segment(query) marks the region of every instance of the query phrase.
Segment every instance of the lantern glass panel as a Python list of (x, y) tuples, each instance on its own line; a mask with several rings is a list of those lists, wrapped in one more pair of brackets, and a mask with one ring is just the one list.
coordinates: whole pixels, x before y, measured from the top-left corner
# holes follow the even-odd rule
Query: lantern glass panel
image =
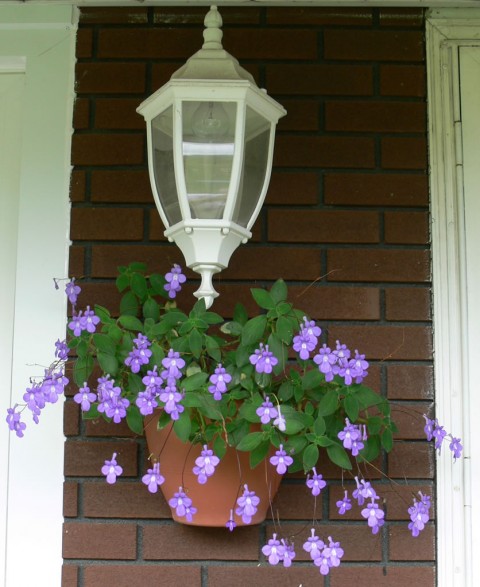
[(245, 144), (239, 193), (232, 220), (241, 226), (247, 227), (257, 205), (265, 180), (267, 170), (271, 123), (253, 109), (247, 106), (246, 113)]
[(177, 191), (175, 178), (173, 148), (173, 107), (171, 106), (151, 120), (151, 127), (153, 150), (153, 169), (156, 187), (160, 202), (170, 226), (171, 226), (182, 220)]
[(214, 102), (184, 101), (182, 106), (183, 141), (182, 145), (186, 190), (192, 218), (203, 219), (221, 219), (223, 215), (231, 179), (235, 142), (236, 102)]

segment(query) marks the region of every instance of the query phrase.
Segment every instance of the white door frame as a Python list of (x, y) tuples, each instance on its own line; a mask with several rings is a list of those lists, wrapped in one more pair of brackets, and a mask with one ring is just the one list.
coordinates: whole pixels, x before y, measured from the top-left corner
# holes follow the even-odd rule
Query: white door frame
[(476, 415), (480, 409), (479, 392), (476, 385), (479, 353), (469, 341), (476, 327), (469, 323), (472, 294), (479, 297), (480, 291), (473, 292), (466, 252), (471, 243), (467, 239), (465, 216), (465, 200), (473, 195), (464, 192), (463, 145), (461, 114), (461, 92), (459, 72), (459, 46), (480, 46), (480, 10), (432, 10), (427, 19), (427, 69), (428, 77), (431, 190), (432, 279), (433, 283), (436, 415), (447, 431), (463, 439), (465, 457), (454, 464), (448, 450), (437, 460), (437, 563), (439, 587), (477, 587), (480, 583), (480, 561), (477, 538), (480, 522), (479, 509), (472, 497), (479, 473), (478, 453), (475, 449)]
[(52, 278), (67, 276), (69, 236), (69, 190), (77, 10), (71, 6), (0, 6), (0, 62), (8, 72), (16, 67), (25, 77), (22, 111), (20, 178), (13, 217), (16, 226), (5, 232), (0, 231), (0, 247), (16, 255), (16, 264), (8, 266), (11, 279), (2, 281), (1, 292), (11, 302), (7, 321), (11, 327), (7, 335), (0, 333), (0, 347), (11, 353), (10, 382), (4, 376), (0, 390), (2, 483), (0, 487), (0, 525), (2, 552), (0, 558), (0, 584), (6, 587), (30, 587), (34, 585), (60, 586), (61, 580), (61, 563), (63, 480), (63, 402), (45, 407), (38, 427), (28, 418), (25, 437), (21, 439), (12, 434), (4, 434), (6, 410), (11, 404), (20, 403), (30, 376), (43, 373), (41, 365), (48, 366), (53, 360), (54, 342), (65, 335), (66, 300), (62, 292), (54, 290)]

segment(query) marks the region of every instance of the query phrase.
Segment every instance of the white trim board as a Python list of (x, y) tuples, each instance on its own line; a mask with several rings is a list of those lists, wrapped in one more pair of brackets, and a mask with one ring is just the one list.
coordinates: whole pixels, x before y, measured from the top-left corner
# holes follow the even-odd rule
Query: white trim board
[(437, 476), (437, 566), (439, 587), (477, 587), (480, 583), (480, 562), (474, 540), (476, 530), (480, 525), (479, 509), (472, 501), (473, 478), (471, 473), (479, 470), (478, 450), (475, 453), (475, 416), (479, 409), (478, 391), (475, 387), (476, 378), (471, 377), (479, 361), (473, 346), (469, 341), (479, 328), (469, 322), (472, 305), (472, 295), (480, 296), (480, 291), (472, 291), (471, 263), (467, 263), (467, 250), (471, 245), (472, 234), (466, 231), (466, 203), (473, 195), (464, 189), (464, 158), (470, 159), (471, 152), (464, 152), (464, 144), (470, 149), (462, 134), (462, 93), (467, 87), (460, 85), (460, 46), (480, 46), (480, 11), (447, 11), (435, 10), (427, 17), (427, 70), (428, 74), (431, 192), (432, 275), (434, 300), (434, 338), (435, 360), (436, 415), (447, 430), (463, 440), (465, 458), (453, 464), (450, 454), (444, 454), (438, 459)]
[[(76, 26), (76, 10), (70, 6), (43, 7), (54, 20), (52, 25), (36, 22), (39, 9), (27, 6), (5, 7), (0, 7), (0, 22), (10, 24), (0, 33), (0, 69), (24, 76), (20, 150), (19, 181), (15, 202), (4, 201), (0, 204), (15, 211), (12, 217), (17, 224), (10, 230), (0, 232), (0, 247), (7, 251), (16, 249), (16, 262), (7, 266), (11, 279), (2, 283), (2, 293), (10, 300), (8, 320), (12, 326), (9, 334), (0, 332), (1, 347), (10, 351), (11, 384), (0, 387), (0, 410), (3, 415), (10, 405), (21, 401), (30, 376), (44, 373), (42, 368), (33, 364), (49, 365), (53, 358), (54, 342), (65, 334), (66, 299), (62, 292), (54, 290), (52, 277), (66, 277), (68, 262), (70, 152), (71, 148)], [(0, 530), (5, 547), (5, 558), (0, 557), (0, 584), (6, 587), (59, 586), (61, 582), (62, 505), (63, 499), (63, 406), (61, 401), (44, 409), (38, 427), (28, 419), (25, 437), (21, 439), (9, 433), (5, 441), (8, 447), (0, 456), (9, 463), (1, 472), (8, 477), (0, 487)]]

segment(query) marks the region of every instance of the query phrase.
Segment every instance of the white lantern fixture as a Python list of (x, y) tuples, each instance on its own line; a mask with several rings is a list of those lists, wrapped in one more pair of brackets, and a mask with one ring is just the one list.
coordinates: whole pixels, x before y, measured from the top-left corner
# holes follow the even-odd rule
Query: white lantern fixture
[(176, 243), (183, 252), (187, 266), (202, 276), (200, 288), (193, 294), (198, 298), (204, 298), (208, 308), (218, 294), (212, 285), (212, 275), (227, 267), (233, 251), (251, 238), (251, 229), (264, 201), (271, 173), (275, 128), (279, 119), (286, 114), (284, 108), (257, 86), (252, 76), (240, 66), (237, 60), (222, 48), (222, 18), (214, 5), (205, 17), (204, 44), (171, 78), (168, 82), (140, 105), (137, 110), (146, 119), (149, 173), (155, 202), (165, 227), (165, 236)]

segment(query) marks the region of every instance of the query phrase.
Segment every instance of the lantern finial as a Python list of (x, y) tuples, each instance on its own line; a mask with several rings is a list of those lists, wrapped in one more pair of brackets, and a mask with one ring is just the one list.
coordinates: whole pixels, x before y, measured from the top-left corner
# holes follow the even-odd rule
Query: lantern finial
[(218, 11), (216, 6), (211, 6), (210, 10), (207, 14), (204, 20), (205, 29), (203, 33), (204, 40), (203, 49), (222, 49), (222, 44), (221, 42), (223, 35), (221, 28), (223, 22), (220, 14)]

